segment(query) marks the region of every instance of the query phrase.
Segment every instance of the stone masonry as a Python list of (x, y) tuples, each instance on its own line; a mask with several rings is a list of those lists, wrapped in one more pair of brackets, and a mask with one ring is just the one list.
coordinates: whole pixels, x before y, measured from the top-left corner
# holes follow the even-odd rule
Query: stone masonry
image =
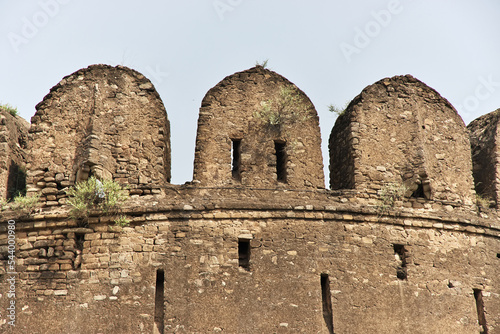
[(498, 163), (500, 159), (498, 143), (499, 133), (498, 123), (500, 116), (500, 108), (471, 122), (468, 126), (471, 136), (472, 159), (473, 165), (473, 170), (476, 192), (488, 200), (493, 200), (497, 205), (500, 198), (500, 189), (498, 167)]
[(461, 118), (451, 104), (434, 90), (413, 77), (408, 75), (384, 79), (364, 89), (350, 104), (334, 126), (330, 139), (331, 162), (330, 166), (332, 177), (330, 182), (333, 189), (352, 188), (375, 193), (386, 183), (393, 182), (405, 185), (408, 189), (408, 194), (423, 198), (445, 200), (471, 205), (474, 199), (473, 192), (472, 169), (468, 133)]
[(26, 180), (19, 180), (20, 177), (25, 178), (24, 174), (26, 157), (25, 151), (27, 142), (29, 123), (19, 116), (14, 116), (0, 106), (0, 153), (2, 156), (0, 159), (0, 198), (9, 199), (15, 196), (15, 190)]
[(48, 95), (37, 106), (37, 112), (33, 117), (30, 131), (27, 188), (28, 193), (40, 193), (47, 206), (64, 204), (66, 195), (64, 189), (75, 184), (75, 181), (84, 180), (93, 175), (103, 179), (112, 179), (128, 185), (131, 189), (131, 194), (144, 194), (159, 193), (159, 187), (170, 181), (170, 136), (169, 123), (162, 101), (150, 81), (137, 72), (121, 66), (94, 65), (71, 74), (53, 87)]
[[(497, 131), (492, 122), (477, 122), (471, 129), (472, 157), (467, 129), (451, 105), (435, 91), (411, 76), (386, 78), (366, 88), (338, 119), (330, 138), (330, 163), (331, 189), (324, 188), (317, 113), (306, 95), (282, 76), (258, 66), (225, 78), (207, 93), (200, 107), (193, 180), (183, 185), (170, 185), (168, 120), (160, 99), (149, 81), (136, 72), (122, 67), (95, 65), (64, 78), (40, 104), (32, 121), (28, 149), (28, 193), (42, 192), (41, 208), (32, 214), (10, 208), (0, 212), (0, 333), (57, 333), (313, 333), (500, 334), (500, 219), (496, 208), (477, 207), (474, 198), (481, 172), (491, 158)], [(71, 218), (63, 197), (64, 188), (92, 174), (100, 178), (109, 177), (129, 185), (129, 197), (121, 210), (131, 221), (128, 226), (115, 226), (112, 216), (93, 212), (84, 228)], [(10, 326), (6, 314), (11, 283), (8, 265), (9, 226), (15, 220), (16, 272), (16, 327)], [(387, 200), (386, 186), (406, 184), (408, 193)], [(46, 193), (53, 187), (58, 193)]]
[[(194, 181), (206, 186), (238, 186), (264, 188), (271, 188), (281, 185), (287, 188), (324, 188), (323, 165), (320, 147), (321, 141), (318, 116), (309, 98), (293, 84), (281, 76), (260, 66), (228, 76), (209, 91), (203, 99), (198, 122), (194, 168)], [(286, 158), (286, 174), (280, 178), (277, 174), (277, 147), (283, 145), (283, 154)], [(239, 141), (239, 170), (233, 176), (231, 146), (235, 140)]]

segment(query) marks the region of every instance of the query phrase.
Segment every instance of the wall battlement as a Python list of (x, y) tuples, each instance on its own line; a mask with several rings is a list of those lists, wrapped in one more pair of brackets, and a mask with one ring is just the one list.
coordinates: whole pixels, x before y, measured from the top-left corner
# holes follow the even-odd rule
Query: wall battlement
[[(14, 189), (8, 166), (15, 164), (26, 171), (26, 196), (41, 195), (39, 211), (29, 214), (7, 208), (0, 212), (0, 330), (6, 333), (378, 333), (500, 333), (500, 224), (497, 209), (497, 112), (483, 116), (466, 127), (452, 105), (436, 91), (411, 76), (388, 77), (364, 89), (337, 120), (330, 137), (330, 189), (325, 189), (318, 115), (307, 95), (281, 75), (258, 66), (229, 76), (208, 91), (201, 104), (196, 143), (193, 181), (182, 185), (170, 184), (170, 126), (163, 103), (150, 81), (137, 72), (121, 66), (94, 65), (65, 77), (38, 105), (30, 128), (19, 119), (0, 109), (0, 139), (1, 150), (0, 181), (3, 199)], [(94, 211), (84, 227), (69, 216), (66, 189), (93, 175), (100, 179), (112, 179), (128, 186), (128, 198), (121, 210), (131, 221), (130, 226), (116, 226), (113, 217)], [(10, 326), (3, 315), (8, 305), (9, 220), (16, 222), (16, 327)], [(490, 205), (476, 205), (476, 193), (492, 200)]]

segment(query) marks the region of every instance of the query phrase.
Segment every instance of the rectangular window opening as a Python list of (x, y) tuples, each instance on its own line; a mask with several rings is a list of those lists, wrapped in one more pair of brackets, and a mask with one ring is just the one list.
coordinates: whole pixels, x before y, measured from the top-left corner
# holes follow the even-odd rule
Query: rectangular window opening
[(251, 250), (250, 245), (250, 240), (248, 239), (239, 239), (238, 242), (238, 249), (239, 263), (239, 267), (241, 267), (248, 271), (250, 270), (250, 254)]
[(481, 334), (488, 334), (488, 330), (486, 320), (484, 306), (482, 290), (478, 289), (474, 289), (474, 295), (476, 303), (476, 307), (478, 316), (478, 322), (482, 329), (480, 333)]
[(430, 182), (426, 175), (420, 177), (422, 178), (417, 182), (417, 188), (411, 195), (411, 197), (415, 198), (419, 198), (430, 199), (431, 197), (431, 191)]
[(407, 251), (404, 245), (400, 244), (394, 244), (394, 251), (396, 259), (400, 262), (397, 268), (397, 278), (401, 280), (406, 280), (408, 275), (407, 272)]
[(155, 327), (158, 333), (164, 334), (164, 280), (165, 282), (164, 270), (158, 268), (156, 278), (155, 305), (155, 313), (154, 317)]
[(82, 255), (84, 246), (84, 240), (85, 234), (83, 233), (75, 233), (75, 250), (76, 256), (74, 260), (73, 261), (73, 267), (76, 271), (77, 270), (81, 269), (81, 266), (83, 259)]
[(497, 258), (500, 258), (500, 253), (497, 253)]
[(421, 183), (417, 185), (417, 189), (412, 193), (411, 197), (416, 198), (425, 198), (423, 186)]
[(323, 317), (329, 333), (332, 334), (334, 333), (333, 320), (333, 315), (331, 295), (330, 286), (329, 275), (322, 273), (321, 276), (322, 303), (323, 313)]
[(232, 139), (232, 148), (231, 152), (232, 168), (232, 175), (233, 179), (240, 181), (241, 181), (241, 139)]
[(287, 159), (285, 147), (285, 142), (277, 141), (275, 141), (276, 162), (276, 166), (277, 180), (281, 182), (286, 182), (287, 180), (287, 173), (286, 169)]
[(84, 233), (75, 233), (75, 241), (76, 243), (75, 248), (78, 250), (83, 251), (85, 238), (84, 239), (85, 235)]
[(26, 173), (25, 169), (17, 164), (13, 161), (11, 161), (8, 171), (7, 184), (7, 195), (6, 199), (11, 200), (20, 195), (25, 196), (26, 194)]

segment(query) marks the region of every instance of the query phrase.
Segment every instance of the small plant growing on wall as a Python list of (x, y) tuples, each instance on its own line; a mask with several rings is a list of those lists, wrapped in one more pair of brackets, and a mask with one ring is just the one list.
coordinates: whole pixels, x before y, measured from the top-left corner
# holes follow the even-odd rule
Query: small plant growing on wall
[(67, 193), (70, 197), (67, 202), (72, 208), (70, 211), (70, 216), (80, 222), (81, 224), (86, 225), (88, 221), (91, 211), (99, 211), (103, 214), (117, 214), (121, 208), (121, 206), (128, 196), (123, 192), (124, 188), (117, 182), (112, 180), (105, 180), (101, 181), (92, 176), (88, 179), (78, 183), (67, 191)]
[(491, 199), (487, 197), (484, 197), (478, 194), (476, 194), (476, 205), (480, 208), (486, 209), (490, 207)]
[(30, 214), (34, 213), (38, 205), (39, 200), (40, 198), (40, 194), (36, 194), (36, 195), (28, 197), (24, 195), (18, 195), (13, 199), (13, 203), (10, 207), (15, 210), (20, 210), (28, 214)]
[(124, 227), (129, 226), (129, 225), (131, 221), (124, 215), (119, 215), (114, 221), (117, 226)]
[(381, 188), (379, 192), (380, 203), (378, 206), (378, 208), (381, 213), (385, 212), (394, 206), (395, 202), (398, 201), (403, 200), (408, 189), (404, 184), (396, 183), (388, 183)]
[(281, 126), (286, 123), (293, 123), (307, 121), (311, 116), (308, 112), (310, 106), (304, 102), (302, 97), (297, 89), (292, 86), (282, 86), (280, 88), (278, 96), (272, 99), (265, 101), (261, 101), (260, 105), (261, 105), (260, 109), (254, 113), (254, 116), (259, 119), (265, 124), (273, 127), (277, 129), (281, 129)]
[(17, 108), (12, 106), (9, 104), (0, 104), (0, 108), (1, 108), (7, 111), (13, 116), (17, 116), (18, 112)]
[(264, 60), (262, 62), (258, 62), (257, 60), (256, 65), (256, 66), (260, 66), (264, 68), (267, 68), (268, 63), (268, 59)]
[(3, 210), (7, 209), (8, 205), (9, 205), (7, 200), (6, 200), (2, 198), (0, 198), (0, 211), (5, 211)]
[(336, 105), (332, 104), (331, 103), (328, 107), (329, 111), (337, 115), (337, 116), (341, 116), (344, 115), (350, 102), (346, 102), (342, 107), (337, 107)]

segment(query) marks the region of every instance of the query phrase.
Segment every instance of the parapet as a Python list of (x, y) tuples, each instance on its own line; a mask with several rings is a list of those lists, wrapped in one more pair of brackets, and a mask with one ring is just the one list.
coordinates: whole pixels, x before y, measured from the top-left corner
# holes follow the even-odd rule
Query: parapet
[[(290, 82), (275, 73), (258, 67), (228, 77), (207, 93), (200, 110), (195, 165), (195, 182), (183, 185), (165, 185), (159, 195), (154, 191), (170, 178), (168, 121), (161, 101), (148, 80), (130, 69), (97, 65), (64, 78), (38, 106), (30, 133), (29, 192), (41, 192), (47, 205), (38, 211), (6, 204), (0, 209), (0, 293), (0, 310), (6, 310), (6, 320), (0, 320), (0, 333), (273, 333), (389, 333), (500, 334), (500, 222), (497, 211), (468, 205), (473, 194), (469, 134), (451, 105), (431, 88), (409, 76), (385, 79), (365, 89), (338, 119), (330, 139), (332, 185), (340, 191), (322, 189), (323, 181), (318, 118), (308, 98)], [(64, 187), (92, 174), (129, 183), (131, 194), (155, 194), (147, 196), (133, 196), (120, 205), (121, 224), (113, 213), (92, 210), (84, 226), (70, 215), (70, 207), (64, 204)], [(477, 170), (494, 174), (495, 169), (485, 169), (488, 164), (496, 164), (497, 113), (491, 114), (471, 124), (474, 157), (486, 152)], [(22, 121), (2, 112), (0, 123), (0, 149), (0, 158), (15, 159), (21, 164), (24, 143)], [(388, 183), (404, 183), (413, 197), (385, 203), (381, 188)]]
[(207, 92), (202, 102), (199, 115), (194, 166), (194, 180), (204, 186), (238, 186), (264, 188), (293, 188), (297, 189), (316, 188), (324, 188), (324, 181), (319, 122), (316, 110), (308, 97), (291, 82), (274, 72), (259, 66), (228, 76)]
[(26, 148), (29, 125), (23, 118), (11, 114), (0, 106), (0, 199), (4, 199), (9, 200), (19, 194), (24, 196), (25, 186), (25, 176)]
[(452, 105), (436, 91), (410, 75), (383, 79), (364, 89), (349, 105), (343, 114), (337, 120), (330, 137), (330, 183), (332, 189), (350, 188), (368, 192), (376, 192), (387, 183), (404, 184), (408, 189), (406, 196), (463, 203), (468, 205), (472, 204), (473, 198), (472, 166), (468, 133), (462, 120)]
[(475, 187), (477, 193), (484, 198), (488, 200), (492, 200), (498, 205), (500, 192), (498, 180), (498, 163), (500, 160), (498, 149), (499, 128), (498, 124), (500, 116), (500, 109), (482, 116), (471, 122), (468, 126), (470, 133), (471, 148), (472, 152), (473, 172)]
[(169, 123), (163, 103), (151, 82), (140, 73), (122, 66), (93, 65), (67, 76), (51, 89), (50, 93), (36, 106), (37, 112), (31, 119), (32, 123), (29, 140), (30, 154), (28, 166), (27, 191), (41, 193), (47, 205), (63, 204), (65, 195), (63, 189), (72, 185), (93, 175), (102, 179), (113, 179), (130, 186), (130, 194), (148, 194), (159, 191), (159, 186), (170, 181), (170, 134)]

